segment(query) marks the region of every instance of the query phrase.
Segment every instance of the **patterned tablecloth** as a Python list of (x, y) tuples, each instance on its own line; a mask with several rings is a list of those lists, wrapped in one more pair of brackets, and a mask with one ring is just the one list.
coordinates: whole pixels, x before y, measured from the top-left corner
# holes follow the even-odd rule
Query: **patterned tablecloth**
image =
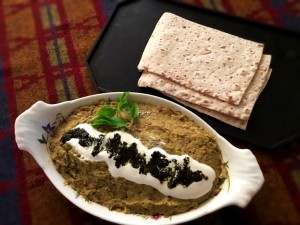
[[(117, 0), (0, 0), (0, 7), (0, 182), (0, 225), (59, 225), (79, 224), (83, 225), (102, 224), (110, 224), (86, 213), (75, 206), (60, 194), (49, 181), (41, 169), (29, 154), (18, 149), (14, 138), (14, 123), (17, 116), (38, 100), (42, 100), (49, 103), (55, 103), (97, 93), (85, 64), (85, 59), (96, 38), (116, 4)], [(269, 151), (235, 140), (231, 141), (238, 147), (250, 148), (258, 159), (266, 180), (262, 189), (245, 209), (234, 207), (228, 207), (187, 224), (246, 224), (269, 225), (293, 225), (300, 224), (300, 138), (275, 151)], [(246, 1), (234, 0), (184, 0), (188, 4), (193, 4), (203, 7), (293, 30), (300, 31), (300, 1), (294, 0), (251, 0)]]

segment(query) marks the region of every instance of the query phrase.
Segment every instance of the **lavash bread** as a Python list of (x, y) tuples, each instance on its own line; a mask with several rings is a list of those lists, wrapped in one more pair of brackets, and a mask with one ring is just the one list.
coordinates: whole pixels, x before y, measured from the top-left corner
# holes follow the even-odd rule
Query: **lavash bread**
[[(249, 118), (244, 120), (234, 117), (231, 116), (223, 113), (200, 106), (187, 101), (182, 100), (173, 96), (167, 95), (172, 98), (178, 102), (199, 112), (210, 116), (221, 121), (230, 125), (244, 130), (246, 129), (248, 124)], [(272, 70), (273, 69), (269, 69), (266, 79), (259, 94), (260, 94), (266, 85), (269, 78), (271, 74)]]
[(153, 73), (147, 72), (143, 72), (138, 82), (138, 86), (143, 87), (150, 87), (172, 96), (185, 101), (228, 115), (242, 120), (246, 120), (249, 118), (255, 103), (265, 82), (267, 82), (269, 68), (271, 60), (271, 55), (263, 55), (262, 60), (258, 69), (254, 77), (246, 90), (244, 95), (239, 105), (233, 105), (226, 102), (198, 92), (180, 85), (159, 75)]
[(247, 126), (248, 122), (248, 118), (247, 120), (242, 120), (225, 114), (209, 109), (180, 99), (172, 96), (168, 96), (171, 97), (178, 102), (199, 112), (210, 116), (214, 118), (222, 121), (232, 126), (245, 130)]
[(263, 44), (251, 41), (211, 28), (190, 21), (170, 13), (164, 13), (158, 22), (145, 48), (138, 66), (138, 70), (159, 74), (183, 86), (188, 88), (233, 104), (239, 104), (259, 65), (263, 50)]
[(251, 41), (207, 27), (192, 22), (170, 13), (164, 13), (158, 22), (146, 46), (140, 61), (138, 65), (138, 69), (143, 72), (138, 82), (138, 86), (153, 88), (181, 103), (198, 111), (206, 114), (233, 126), (245, 130), (254, 106), (261, 92), (267, 84), (271, 74), (270, 64), (271, 60), (271, 55), (263, 54), (263, 44)]

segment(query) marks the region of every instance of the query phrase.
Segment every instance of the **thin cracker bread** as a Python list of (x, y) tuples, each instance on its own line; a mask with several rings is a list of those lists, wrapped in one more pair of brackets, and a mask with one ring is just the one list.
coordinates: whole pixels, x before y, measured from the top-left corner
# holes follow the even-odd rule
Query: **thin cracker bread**
[(245, 93), (239, 105), (235, 105), (229, 104), (216, 98), (211, 97), (198, 92), (180, 85), (174, 82), (159, 75), (154, 74), (149, 72), (148, 73), (144, 72), (141, 76), (138, 82), (138, 86), (143, 87), (150, 87), (158, 90), (168, 95), (172, 95), (178, 99), (189, 102), (196, 105), (215, 111), (243, 120), (247, 120), (250, 116), (255, 103), (258, 97), (263, 86), (267, 82), (268, 76), (268, 72), (271, 60), (271, 55), (263, 55), (261, 63), (255, 75)]
[(246, 130), (247, 125), (248, 123), (248, 119), (246, 120), (242, 120), (225, 114), (199, 106), (183, 100), (176, 98), (172, 96), (169, 96), (178, 102), (199, 112), (210, 116), (221, 121), (230, 125), (241, 129)]
[[(242, 120), (225, 114), (197, 105), (191, 103), (177, 98), (173, 96), (166, 94), (168, 96), (172, 98), (176, 101), (199, 112), (210, 116), (221, 121), (230, 125), (241, 129), (246, 130), (248, 124), (249, 118), (245, 120)], [(266, 80), (261, 89), (259, 94), (261, 94), (261, 93), (265, 87), (270, 77), (272, 70), (273, 69), (269, 69), (266, 79)]]
[(195, 23), (170, 13), (164, 13), (158, 22), (145, 48), (138, 66), (138, 70), (158, 74), (179, 84), (185, 87), (236, 105), (239, 104), (257, 69), (261, 60), (263, 49), (263, 44), (244, 39), (224, 32)]

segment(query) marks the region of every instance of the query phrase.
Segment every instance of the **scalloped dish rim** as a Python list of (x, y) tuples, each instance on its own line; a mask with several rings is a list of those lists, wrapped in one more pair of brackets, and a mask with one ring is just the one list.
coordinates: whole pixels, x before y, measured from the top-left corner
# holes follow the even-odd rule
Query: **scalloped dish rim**
[(264, 182), (264, 177), (255, 156), (249, 149), (240, 149), (234, 146), (230, 143), (198, 116), (184, 107), (178, 104), (163, 98), (152, 95), (140, 93), (130, 92), (130, 97), (135, 101), (140, 101), (169, 107), (180, 111), (191, 118), (198, 124), (202, 126), (214, 136), (215, 136), (222, 153), (223, 161), (228, 163), (228, 169), (229, 177), (222, 186), (221, 192), (212, 198), (204, 202), (197, 208), (184, 213), (167, 217), (152, 218), (151, 216), (128, 214), (112, 211), (96, 203), (86, 201), (83, 197), (79, 196), (71, 187), (65, 185), (64, 180), (56, 170), (49, 155), (46, 147), (47, 135), (60, 121), (60, 116), (67, 117), (70, 112), (76, 107), (93, 103), (101, 98), (110, 99), (120, 96), (123, 92), (109, 92), (84, 97), (73, 100), (55, 104), (50, 104), (40, 101), (37, 102), (24, 112), (18, 116), (15, 122), (15, 132), (16, 142), (19, 149), (29, 152), (44, 171), (47, 176), (52, 183), (60, 192), (64, 196), (78, 207), (91, 214), (102, 219), (115, 223), (122, 224), (177, 224), (193, 220), (227, 206), (234, 205), (241, 207), (246, 207), (251, 200), (261, 188)]

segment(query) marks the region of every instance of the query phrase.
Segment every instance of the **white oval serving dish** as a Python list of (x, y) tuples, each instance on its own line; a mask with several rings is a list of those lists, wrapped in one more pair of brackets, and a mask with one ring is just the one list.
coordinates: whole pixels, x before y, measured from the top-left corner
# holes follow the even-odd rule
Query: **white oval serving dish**
[(114, 99), (118, 96), (122, 96), (122, 92), (113, 92), (94, 95), (78, 99), (57, 104), (49, 104), (39, 101), (18, 117), (15, 123), (15, 135), (17, 144), (19, 149), (27, 151), (31, 154), (53, 184), (63, 195), (78, 207), (95, 216), (105, 220), (119, 224), (142, 225), (177, 224), (193, 220), (227, 206), (234, 205), (241, 207), (245, 207), (260, 189), (264, 182), (263, 174), (255, 157), (249, 149), (238, 149), (221, 136), (210, 126), (195, 114), (183, 107), (175, 103), (165, 99), (147, 94), (137, 93), (130, 93), (130, 97), (135, 101), (140, 101), (168, 107), (181, 112), (188, 116), (215, 136), (222, 153), (224, 162), (228, 162), (228, 167), (229, 177), (222, 186), (221, 192), (216, 196), (208, 200), (202, 204), (196, 209), (180, 214), (169, 217), (154, 218), (147, 216), (128, 214), (108, 210), (107, 208), (92, 202), (88, 202), (80, 196), (78, 196), (74, 190), (64, 184), (64, 180), (61, 176), (55, 169), (46, 147), (47, 135), (61, 122), (63, 117), (67, 117), (72, 110), (77, 107), (90, 104), (100, 99)]

